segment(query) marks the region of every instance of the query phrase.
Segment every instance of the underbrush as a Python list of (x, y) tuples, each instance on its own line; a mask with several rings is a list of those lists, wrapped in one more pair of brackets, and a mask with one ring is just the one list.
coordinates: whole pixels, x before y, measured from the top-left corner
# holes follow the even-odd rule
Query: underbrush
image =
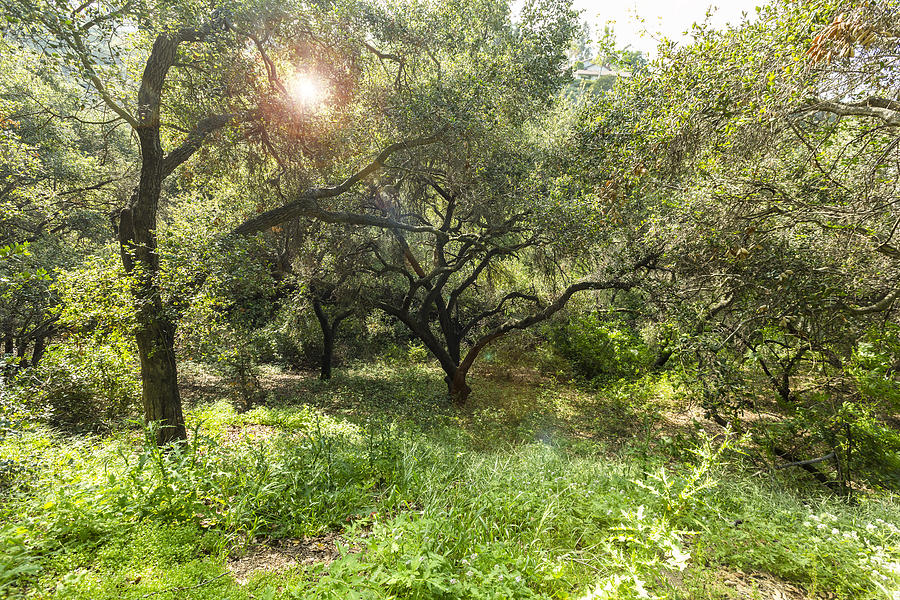
[[(563, 434), (539, 437), (518, 412), (512, 434), (500, 435), (500, 421), (485, 426), (478, 414), (444, 416), (435, 424), (415, 407), (430, 402), (429, 386), (419, 387), (409, 371), (396, 377), (405, 410), (394, 413), (331, 411), (285, 402), (238, 414), (224, 402), (201, 406), (190, 413), (191, 441), (163, 452), (150, 443), (153, 431), (130, 430), (105, 437), (64, 437), (42, 428), (7, 436), (0, 444), (0, 461), (8, 465), (0, 493), (0, 596), (48, 598), (411, 598), (740, 598), (716, 581), (721, 569), (765, 572), (802, 586), (812, 594), (828, 592), (842, 598), (896, 598), (900, 593), (900, 511), (891, 497), (864, 499), (856, 506), (814, 495), (801, 496), (785, 480), (754, 477), (743, 470), (739, 439), (698, 436), (674, 454), (644, 450), (638, 463), (632, 446), (613, 458), (607, 446)], [(278, 573), (259, 571), (243, 586), (226, 571), (227, 557), (253, 551), (255, 544), (330, 532), (342, 531), (337, 561), (296, 566)], [(328, 384), (312, 383), (319, 402), (333, 394), (387, 404), (389, 390), (368, 386), (362, 373)], [(566, 406), (547, 389), (537, 394), (538, 402)]]

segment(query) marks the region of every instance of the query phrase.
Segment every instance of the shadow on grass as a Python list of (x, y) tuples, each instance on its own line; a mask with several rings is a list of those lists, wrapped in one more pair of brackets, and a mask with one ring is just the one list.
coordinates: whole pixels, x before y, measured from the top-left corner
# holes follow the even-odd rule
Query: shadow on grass
[(450, 418), (454, 412), (446, 397), (446, 387), (434, 370), (422, 365), (396, 366), (384, 363), (358, 365), (339, 371), (331, 380), (322, 381), (313, 372), (300, 372), (270, 371), (261, 378), (266, 394), (266, 405), (273, 408), (305, 404), (356, 422), (377, 417), (392, 421), (411, 421), (425, 425), (430, 421)]
[[(474, 448), (497, 449), (503, 445), (537, 441), (551, 443), (583, 440), (599, 443), (609, 451), (617, 451), (626, 446), (654, 444), (658, 438), (670, 435), (692, 435), (691, 418), (672, 421), (663, 411), (682, 403), (671, 382), (658, 379), (614, 382), (599, 388), (590, 388), (548, 378), (524, 381), (497, 376), (490, 371), (471, 375), (472, 394), (466, 406), (460, 409), (449, 401), (441, 370), (432, 364), (378, 362), (352, 364), (336, 372), (330, 381), (320, 381), (315, 372), (286, 371), (266, 366), (260, 377), (265, 393), (264, 408), (275, 410), (306, 406), (359, 425), (375, 421), (398, 424), (404, 428), (430, 433), (452, 429), (465, 435)], [(217, 388), (211, 379), (193, 367), (185, 372), (186, 385), (193, 390), (202, 388), (206, 399), (213, 400), (209, 393)], [(218, 387), (218, 400), (225, 395), (223, 387)], [(190, 380), (199, 375), (198, 383)]]

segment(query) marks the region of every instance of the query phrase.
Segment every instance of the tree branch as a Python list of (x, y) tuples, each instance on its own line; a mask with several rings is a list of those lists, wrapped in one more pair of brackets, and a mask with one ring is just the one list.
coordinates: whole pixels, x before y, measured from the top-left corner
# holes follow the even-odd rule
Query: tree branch
[(162, 179), (166, 178), (180, 165), (193, 155), (201, 146), (205, 140), (211, 133), (228, 125), (235, 117), (231, 114), (221, 114), (206, 117), (197, 123), (196, 127), (190, 132), (184, 142), (165, 156), (162, 165)]
[(857, 315), (863, 315), (886, 310), (889, 308), (900, 293), (900, 289), (895, 288), (895, 289), (889, 292), (878, 301), (871, 305), (862, 307), (856, 307), (845, 305), (846, 310), (852, 314)]
[(475, 316), (462, 328), (461, 337), (465, 337), (473, 327), (485, 319), (497, 314), (502, 311), (504, 304), (509, 301), (515, 299), (519, 299), (528, 300), (534, 303), (535, 305), (540, 306), (541, 300), (535, 295), (516, 291), (509, 293), (503, 297), (493, 309), (483, 312)]
[(564, 307), (573, 295), (581, 291), (594, 290), (629, 290), (637, 285), (637, 281), (620, 279), (628, 272), (634, 273), (644, 268), (652, 270), (659, 257), (659, 253), (650, 253), (626, 271), (624, 271), (615, 279), (607, 281), (584, 281), (569, 285), (558, 298), (539, 312), (515, 321), (510, 321), (493, 329), (484, 335), (472, 346), (458, 367), (460, 371), (467, 372), (482, 349), (494, 340), (516, 329), (525, 329), (535, 324), (548, 319)]
[(80, 62), (92, 85), (103, 101), (110, 109), (134, 128), (138, 128), (138, 122), (133, 115), (126, 110), (111, 96), (94, 69), (90, 56), (78, 31), (73, 31), (71, 39), (71, 44), (72, 48), (76, 53)]
[(339, 196), (370, 175), (381, 169), (388, 158), (393, 154), (400, 151), (430, 144), (438, 140), (442, 134), (442, 130), (432, 135), (406, 140), (389, 145), (379, 153), (373, 161), (337, 185), (328, 187), (314, 188), (300, 195), (296, 200), (252, 218), (246, 221), (233, 231), (237, 235), (247, 235), (259, 232), (298, 217), (307, 216), (331, 223), (343, 223), (400, 229), (416, 232), (429, 232), (441, 235), (447, 235), (432, 227), (408, 225), (394, 220), (363, 214), (327, 211), (318, 206), (317, 200)]
[(835, 452), (833, 451), (823, 456), (818, 458), (798, 461), (791, 462), (783, 465), (779, 465), (774, 467), (776, 469), (782, 469), (796, 466), (801, 467), (810, 465), (815, 464), (826, 461), (835, 457)]
[(821, 101), (804, 108), (798, 112), (805, 114), (818, 111), (828, 112), (840, 116), (859, 116), (877, 118), (894, 127), (900, 127), (900, 103), (893, 101), (876, 98), (870, 98), (862, 102), (850, 104), (832, 101)]

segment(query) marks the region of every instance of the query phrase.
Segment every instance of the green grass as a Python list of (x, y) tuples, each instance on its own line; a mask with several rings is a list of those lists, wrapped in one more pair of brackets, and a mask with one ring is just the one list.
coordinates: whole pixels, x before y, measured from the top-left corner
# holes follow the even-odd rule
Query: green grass
[[(698, 436), (675, 447), (647, 443), (637, 428), (615, 423), (605, 429), (589, 415), (637, 415), (655, 402), (677, 401), (677, 386), (657, 381), (618, 389), (612, 400), (553, 384), (537, 387), (479, 379), (471, 411), (455, 412), (442, 403), (440, 379), (427, 368), (378, 366), (353, 368), (327, 384), (307, 378), (273, 393), (270, 404), (239, 415), (224, 401), (195, 406), (188, 415), (194, 434), (189, 444), (166, 453), (146, 444), (139, 429), (104, 437), (65, 437), (40, 428), (6, 437), (0, 443), (2, 506), (0, 514), (0, 597), (114, 599), (389, 598), (739, 598), (718, 580), (723, 571), (765, 572), (815, 593), (829, 592), (843, 599), (900, 597), (900, 512), (895, 498), (869, 496), (855, 506), (795, 487), (791, 481), (746, 471), (739, 440)], [(346, 544), (335, 563), (294, 567), (279, 573), (258, 572), (240, 586), (226, 570), (226, 561), (256, 541), (318, 534), (342, 530)]]

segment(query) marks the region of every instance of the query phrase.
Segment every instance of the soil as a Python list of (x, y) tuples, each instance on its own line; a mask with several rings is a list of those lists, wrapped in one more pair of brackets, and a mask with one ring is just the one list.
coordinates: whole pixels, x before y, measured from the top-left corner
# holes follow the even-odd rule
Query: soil
[[(281, 572), (300, 566), (318, 563), (329, 564), (340, 556), (337, 545), (338, 541), (349, 546), (349, 542), (336, 532), (332, 532), (321, 535), (298, 538), (274, 539), (250, 546), (242, 555), (229, 558), (226, 566), (236, 582), (245, 585), (256, 571)], [(360, 552), (361, 548), (350, 545), (350, 552)]]
[(826, 599), (830, 596), (810, 595), (802, 588), (770, 574), (763, 572), (746, 573), (742, 571), (733, 571), (721, 568), (716, 579), (719, 584), (734, 590), (737, 598), (758, 598), (766, 600), (801, 600)]

